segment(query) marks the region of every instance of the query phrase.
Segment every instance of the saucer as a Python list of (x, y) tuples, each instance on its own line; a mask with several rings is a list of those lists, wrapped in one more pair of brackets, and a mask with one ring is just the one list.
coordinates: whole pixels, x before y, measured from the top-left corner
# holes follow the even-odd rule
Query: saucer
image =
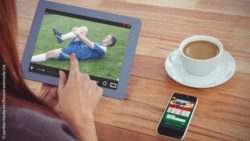
[(236, 63), (233, 57), (226, 51), (223, 52), (221, 61), (220, 62), (217, 68), (207, 76), (195, 76), (185, 71), (181, 63), (181, 61), (179, 53), (177, 49), (170, 53), (165, 62), (165, 69), (167, 73), (171, 78), (177, 82), (186, 86), (192, 87), (195, 88), (208, 88), (217, 86), (224, 83), (230, 79), (234, 74), (236, 70)]

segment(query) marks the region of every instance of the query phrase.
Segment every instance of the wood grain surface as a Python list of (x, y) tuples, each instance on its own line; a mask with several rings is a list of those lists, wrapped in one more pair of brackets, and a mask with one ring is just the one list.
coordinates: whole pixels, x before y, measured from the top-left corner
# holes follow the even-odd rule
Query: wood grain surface
[[(185, 140), (190, 141), (228, 140), (237, 141), (245, 141), (250, 140), (250, 34), (250, 0), (54, 0), (56, 2), (118, 14), (140, 18), (142, 21), (142, 27), (135, 57), (129, 81), (129, 85), (126, 98), (122, 101), (107, 97), (103, 97), (100, 102), (95, 113), (98, 137), (102, 141), (108, 141), (112, 140), (121, 141), (151, 141), (170, 140), (158, 136), (155, 131), (158, 122), (172, 92), (179, 92), (197, 96), (200, 101), (191, 123), (187, 136)], [(177, 47), (182, 40), (191, 35), (198, 35), (196, 34), (210, 35), (214, 36), (221, 40), (225, 49), (235, 58), (237, 65), (237, 71), (233, 77), (227, 82), (217, 87), (206, 89), (195, 89), (184, 86), (174, 81), (165, 73), (164, 62), (167, 55)], [(19, 57), (21, 58), (28, 36), (38, 0), (16, 0), (17, 4), (18, 22), (18, 41)], [(41, 83), (31, 81), (27, 81), (31, 89), (38, 95)]]

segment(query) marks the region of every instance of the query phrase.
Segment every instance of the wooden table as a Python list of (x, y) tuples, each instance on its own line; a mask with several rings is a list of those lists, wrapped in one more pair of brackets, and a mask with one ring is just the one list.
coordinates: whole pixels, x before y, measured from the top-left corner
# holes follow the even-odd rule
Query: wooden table
[[(118, 100), (106, 97), (103, 97), (95, 113), (98, 136), (100, 140), (131, 141), (149, 141), (168, 140), (157, 136), (155, 129), (167, 102), (172, 92), (180, 92), (199, 97), (200, 102), (195, 113), (189, 130), (186, 139), (191, 141), (212, 140), (230, 140), (237, 141), (250, 140), (250, 0), (146, 0), (55, 0), (61, 3), (82, 7), (94, 9), (107, 12), (136, 17), (142, 19), (142, 28), (132, 69), (132, 72), (129, 79), (129, 85), (126, 98), (123, 100)], [(236, 60), (237, 64), (237, 71), (230, 81), (217, 87), (206, 89), (195, 89), (184, 86), (174, 81), (165, 73), (164, 66), (164, 62), (167, 55), (176, 48), (181, 41), (189, 35), (203, 34), (215, 36), (221, 40), (226, 50), (231, 53)], [(18, 14), (18, 45), (21, 58), (25, 46), (38, 0), (17, 0)], [(40, 83), (27, 81), (32, 90), (36, 93), (39, 91)]]

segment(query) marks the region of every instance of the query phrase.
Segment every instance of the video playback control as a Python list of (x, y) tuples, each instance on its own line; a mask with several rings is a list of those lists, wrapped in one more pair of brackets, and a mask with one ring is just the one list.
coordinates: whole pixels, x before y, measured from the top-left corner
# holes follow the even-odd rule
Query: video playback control
[[(30, 73), (31, 72), (37, 73), (50, 76), (59, 77), (59, 70), (61, 70), (65, 72), (67, 76), (69, 73), (69, 71), (68, 70), (64, 70), (51, 67), (38, 64), (34, 63), (31, 63), (29, 69)], [(95, 76), (90, 75), (90, 79), (96, 81), (98, 86), (105, 88), (113, 89), (117, 89), (118, 85), (118, 81), (116, 81), (108, 79)]]

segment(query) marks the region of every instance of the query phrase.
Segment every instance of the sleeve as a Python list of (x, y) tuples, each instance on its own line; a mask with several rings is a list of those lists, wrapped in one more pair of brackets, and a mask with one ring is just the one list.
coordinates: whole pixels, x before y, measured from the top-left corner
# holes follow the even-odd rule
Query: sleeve
[(94, 49), (92, 49), (96, 51), (94, 52), (96, 52), (100, 55), (103, 56), (105, 53), (103, 49), (101, 48), (99, 44), (95, 43), (94, 44)]
[(23, 108), (9, 108), (7, 111), (7, 119), (6, 123), (8, 131), (6, 137), (7, 141), (17, 141), (21, 140), (30, 141), (76, 141), (78, 140), (73, 130), (69, 127), (67, 123), (61, 120), (56, 119), (48, 117), (42, 114), (38, 113), (34, 111)]

